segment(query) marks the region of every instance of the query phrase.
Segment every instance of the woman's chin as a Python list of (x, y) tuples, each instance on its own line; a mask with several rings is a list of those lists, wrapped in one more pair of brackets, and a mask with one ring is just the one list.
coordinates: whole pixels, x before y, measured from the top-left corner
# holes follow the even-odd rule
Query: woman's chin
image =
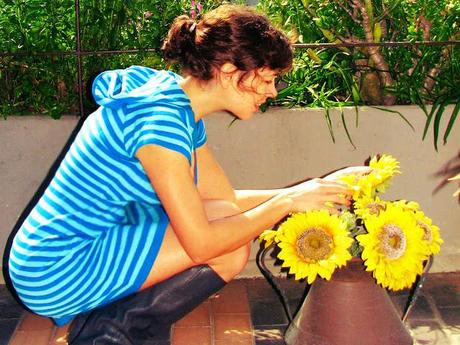
[(237, 119), (242, 120), (247, 120), (253, 117), (253, 115), (259, 110), (240, 112), (236, 112), (228, 110), (227, 111), (228, 113)]
[(251, 119), (256, 112), (254, 111), (250, 111), (252, 112), (247, 112), (243, 114), (240, 115), (242, 116), (238, 116), (240, 120), (247, 120)]

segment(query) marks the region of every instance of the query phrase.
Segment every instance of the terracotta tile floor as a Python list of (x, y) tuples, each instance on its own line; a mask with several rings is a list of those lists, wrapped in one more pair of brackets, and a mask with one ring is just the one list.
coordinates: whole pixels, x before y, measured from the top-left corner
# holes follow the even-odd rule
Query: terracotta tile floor
[[(284, 345), (283, 334), (286, 329), (288, 322), (279, 299), (269, 284), (263, 279), (243, 279), (232, 282), (216, 295), (212, 297), (172, 327), (170, 331), (145, 345)], [(460, 272), (455, 273), (440, 273), (430, 274), (406, 323), (417, 345), (460, 345)], [(66, 328), (55, 328), (49, 320), (25, 313), (12, 300), (3, 287), (0, 287), (0, 345), (65, 345)], [(290, 279), (280, 279), (279, 282), (289, 299), (292, 310), (296, 310), (305, 292), (305, 285)], [(408, 293), (390, 294), (394, 303), (400, 312), (407, 301)]]

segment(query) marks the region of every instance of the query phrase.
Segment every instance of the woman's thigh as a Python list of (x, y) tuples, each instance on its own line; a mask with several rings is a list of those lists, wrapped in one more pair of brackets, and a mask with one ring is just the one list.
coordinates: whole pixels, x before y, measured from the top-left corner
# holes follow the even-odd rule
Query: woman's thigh
[(143, 285), (141, 286), (141, 290), (153, 285), (191, 267), (195, 264), (190, 258), (185, 251), (176, 236), (171, 226), (168, 226), (165, 233), (164, 238), (159, 251), (147, 278)]
[[(172, 227), (168, 226), (165, 233), (163, 241), (156, 259), (145, 282), (141, 287), (141, 290), (153, 285), (189, 268), (196, 265), (187, 254), (178, 239)], [(230, 253), (214, 258), (207, 262), (223, 279), (227, 281), (231, 280), (246, 263), (249, 252), (249, 244)], [(239, 209), (233, 203), (223, 200), (208, 200), (204, 204), (207, 215), (210, 220), (231, 216), (239, 213)]]

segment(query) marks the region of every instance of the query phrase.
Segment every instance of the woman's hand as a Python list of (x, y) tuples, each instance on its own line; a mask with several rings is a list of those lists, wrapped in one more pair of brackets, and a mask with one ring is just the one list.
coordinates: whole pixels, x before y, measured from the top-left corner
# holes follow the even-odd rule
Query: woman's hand
[(332, 213), (338, 213), (336, 206), (342, 205), (349, 206), (351, 202), (352, 192), (347, 185), (339, 181), (341, 176), (350, 175), (364, 175), (369, 173), (373, 170), (367, 166), (355, 166), (341, 169), (322, 178), (316, 178), (296, 185), (287, 189), (285, 196), (292, 200), (292, 212), (301, 212), (314, 209), (326, 209)]
[(335, 181), (318, 178), (316, 178), (286, 189), (285, 196), (292, 200), (292, 208), (291, 212), (301, 212), (316, 209), (326, 209), (332, 213), (336, 213), (339, 211), (333, 206), (338, 205), (342, 205), (349, 206), (352, 193), (346, 184)]
[(364, 175), (370, 173), (373, 169), (367, 166), (355, 166), (353, 167), (349, 167), (338, 170), (324, 177), (323, 179), (327, 181), (338, 181), (338, 180), (341, 176), (350, 175)]

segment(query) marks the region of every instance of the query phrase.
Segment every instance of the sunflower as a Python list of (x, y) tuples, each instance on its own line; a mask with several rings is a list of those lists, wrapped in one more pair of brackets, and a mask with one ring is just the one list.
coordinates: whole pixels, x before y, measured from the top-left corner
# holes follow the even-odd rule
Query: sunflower
[(441, 244), (444, 242), (440, 236), (440, 231), (438, 226), (432, 224), (432, 220), (428, 217), (421, 211), (417, 211), (415, 214), (416, 223), (423, 231), (423, 240), (428, 247), (429, 255), (435, 254), (439, 253)]
[(411, 286), (417, 275), (422, 273), (423, 269), (423, 262), (428, 256), (427, 248), (423, 243), (423, 232), (422, 228), (418, 226), (412, 212), (394, 204), (388, 203), (385, 210), (381, 211), (378, 216), (373, 214), (369, 215), (365, 220), (365, 226), (368, 233), (356, 237), (363, 249), (362, 256), (368, 271), (372, 271), (378, 283), (385, 287), (396, 291)]
[(384, 154), (380, 157), (374, 156), (371, 160), (369, 165), (373, 170), (370, 175), (374, 175), (376, 183), (374, 186), (378, 192), (384, 192), (389, 183), (389, 179), (396, 174), (400, 174), (399, 167), (399, 162), (393, 157), (390, 155)]
[(370, 186), (366, 183), (362, 183), (362, 177), (361, 177), (357, 175), (349, 174), (351, 175), (346, 175), (340, 176), (340, 181), (346, 184), (353, 192), (352, 198), (355, 200), (359, 199), (361, 197), (366, 194), (370, 194), (370, 190), (369, 188)]
[(276, 238), (277, 234), (278, 234), (276, 230), (266, 230), (261, 234), (259, 236), (259, 240), (260, 242), (264, 242), (265, 240), (264, 248), (268, 248), (272, 243), (277, 242), (278, 242)]
[(415, 212), (419, 210), (420, 209), (420, 205), (417, 202), (404, 200), (398, 200), (392, 202), (393, 204), (401, 207), (405, 209), (406, 210)]
[(385, 154), (379, 157), (375, 156), (370, 160), (369, 167), (373, 168), (369, 174), (360, 176), (356, 175), (345, 175), (339, 179), (353, 189), (353, 199), (356, 200), (364, 196), (367, 196), (373, 198), (377, 192), (384, 192), (389, 184), (390, 178), (396, 174), (400, 173), (399, 168), (399, 163), (396, 159), (389, 155)]
[(357, 199), (354, 204), (354, 212), (356, 215), (364, 220), (368, 216), (373, 214), (378, 215), (381, 211), (386, 209), (386, 203), (377, 197), (373, 198), (367, 195), (363, 195), (363, 196)]
[(280, 225), (276, 239), (279, 240), (278, 246), (281, 250), (277, 257), (284, 261), (282, 266), (290, 268), (289, 272), (295, 275), (295, 279), (300, 279), (307, 278), (310, 285), (318, 275), (327, 280), (330, 279), (336, 267), (342, 267), (351, 257), (348, 249), (353, 241), (348, 235), (345, 223), (336, 215), (331, 215), (325, 210), (317, 210), (294, 214)]

